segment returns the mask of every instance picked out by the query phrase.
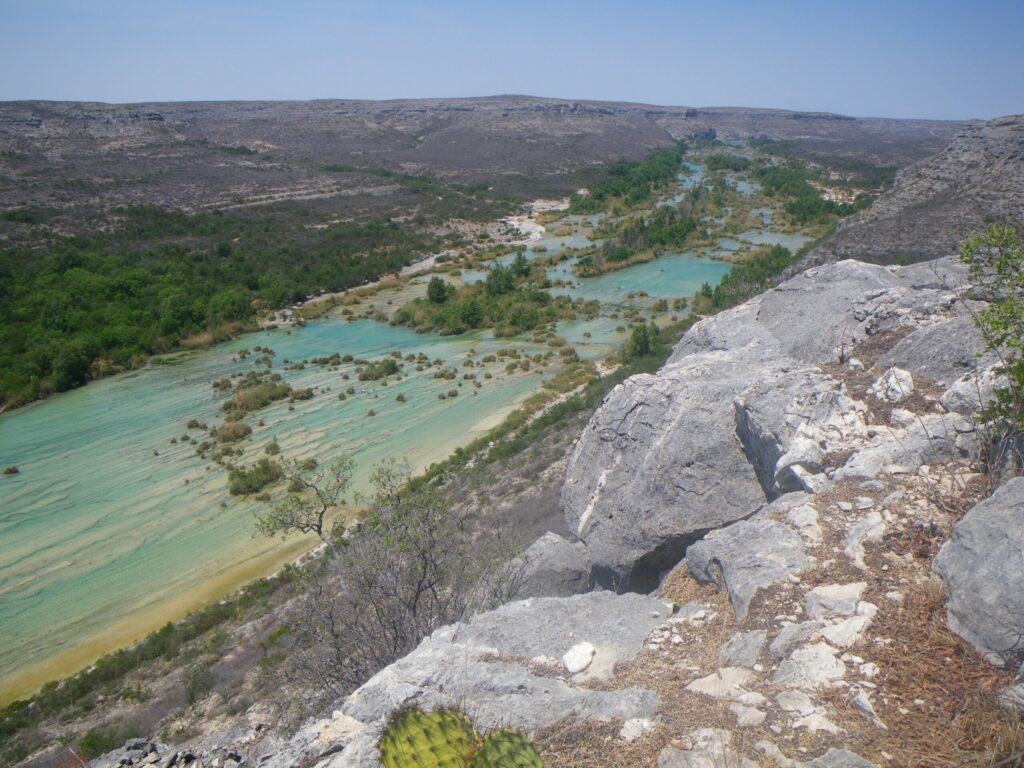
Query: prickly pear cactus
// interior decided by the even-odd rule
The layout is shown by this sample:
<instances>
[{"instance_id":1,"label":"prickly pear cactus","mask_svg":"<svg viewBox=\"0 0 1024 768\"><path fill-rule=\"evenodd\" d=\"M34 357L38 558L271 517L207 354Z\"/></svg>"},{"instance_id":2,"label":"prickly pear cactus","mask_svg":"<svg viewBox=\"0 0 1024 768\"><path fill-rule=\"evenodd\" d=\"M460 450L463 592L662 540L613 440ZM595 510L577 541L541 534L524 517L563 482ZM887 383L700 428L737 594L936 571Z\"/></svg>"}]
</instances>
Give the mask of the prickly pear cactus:
<instances>
[{"instance_id":1,"label":"prickly pear cactus","mask_svg":"<svg viewBox=\"0 0 1024 768\"><path fill-rule=\"evenodd\" d=\"M428 714L417 708L407 708L396 713L382 734L379 745L381 762L385 768L466 768L473 753L479 745L479 739L468 718L463 714L445 709L439 709Z\"/></svg>"},{"instance_id":2,"label":"prickly pear cactus","mask_svg":"<svg viewBox=\"0 0 1024 768\"><path fill-rule=\"evenodd\" d=\"M543 768L542 760L530 741L523 732L512 730L503 730L492 733L485 738L469 764L469 768Z\"/></svg>"}]
</instances>

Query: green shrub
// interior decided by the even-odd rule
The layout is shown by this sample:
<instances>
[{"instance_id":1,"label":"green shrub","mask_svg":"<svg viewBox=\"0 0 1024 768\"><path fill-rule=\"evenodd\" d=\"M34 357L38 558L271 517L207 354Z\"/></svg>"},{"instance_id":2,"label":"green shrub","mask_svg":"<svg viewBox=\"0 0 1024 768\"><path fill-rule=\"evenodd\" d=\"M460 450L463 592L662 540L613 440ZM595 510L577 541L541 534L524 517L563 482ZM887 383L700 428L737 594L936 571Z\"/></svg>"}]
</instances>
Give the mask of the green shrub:
<instances>
[{"instance_id":1,"label":"green shrub","mask_svg":"<svg viewBox=\"0 0 1024 768\"><path fill-rule=\"evenodd\" d=\"M231 495L245 495L257 493L267 486L279 481L284 477L283 471L278 463L266 458L262 458L253 465L247 468L232 469L229 473L229 491Z\"/></svg>"},{"instance_id":2,"label":"green shrub","mask_svg":"<svg viewBox=\"0 0 1024 768\"><path fill-rule=\"evenodd\" d=\"M236 442L250 435L252 431L248 424L242 421L233 421L225 424L217 430L217 439L222 443Z\"/></svg>"},{"instance_id":3,"label":"green shrub","mask_svg":"<svg viewBox=\"0 0 1024 768\"><path fill-rule=\"evenodd\" d=\"M996 225L989 228L983 235L967 239L960 250L960 259L967 265L975 296L989 303L973 316L988 350L995 353L1001 361L996 371L1005 377L1006 386L995 388L993 398L980 416L983 420L1017 432L1024 431L1024 318L1024 246L1013 227Z\"/></svg>"}]
</instances>

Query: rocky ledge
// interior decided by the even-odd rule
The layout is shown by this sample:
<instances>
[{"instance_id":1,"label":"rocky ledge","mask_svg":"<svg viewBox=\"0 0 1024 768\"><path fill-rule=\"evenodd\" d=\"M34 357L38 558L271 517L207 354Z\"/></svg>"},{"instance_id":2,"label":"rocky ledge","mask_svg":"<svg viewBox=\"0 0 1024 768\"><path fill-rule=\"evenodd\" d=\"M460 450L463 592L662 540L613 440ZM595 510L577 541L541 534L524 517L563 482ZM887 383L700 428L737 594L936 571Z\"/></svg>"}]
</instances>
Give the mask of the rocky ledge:
<instances>
[{"instance_id":1,"label":"rocky ledge","mask_svg":"<svg viewBox=\"0 0 1024 768\"><path fill-rule=\"evenodd\" d=\"M922 754L957 765L957 736L939 744L930 735L951 728L964 698L951 705L935 681L969 666L1011 705L1024 699L1007 668L1018 663L1024 627L1021 515L1024 479L1010 482L959 520L988 480L973 470L982 436L971 419L996 379L961 297L964 274L950 259L900 269L847 261L809 270L759 297L693 326L661 372L631 378L610 393L579 439L570 461L561 500L576 543L549 534L526 553L531 597L440 630L336 705L336 711L286 739L246 726L176 748L136 743L93 762L94 766L141 765L377 766L375 745L386 716L401 705L462 705L484 729L510 724L531 731L554 764L565 765L556 730L598 726L609 763L676 768L725 765L830 768L907 764ZM932 561L949 594L949 627L988 657L988 662L927 618L943 608Z\"/></svg>"}]
</instances>

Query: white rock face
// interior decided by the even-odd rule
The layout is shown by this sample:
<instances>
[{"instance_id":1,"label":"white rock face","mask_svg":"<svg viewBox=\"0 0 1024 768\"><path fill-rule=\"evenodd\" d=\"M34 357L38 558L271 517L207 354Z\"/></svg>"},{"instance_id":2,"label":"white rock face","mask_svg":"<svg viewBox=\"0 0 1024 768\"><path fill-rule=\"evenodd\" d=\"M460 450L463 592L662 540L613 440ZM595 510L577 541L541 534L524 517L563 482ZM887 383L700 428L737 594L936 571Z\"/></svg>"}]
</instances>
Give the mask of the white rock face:
<instances>
[{"instance_id":1,"label":"white rock face","mask_svg":"<svg viewBox=\"0 0 1024 768\"><path fill-rule=\"evenodd\" d=\"M670 746L662 750L658 757L657 768L756 768L756 763L731 748L731 734L724 729L704 728L693 732L683 739L689 749L680 749Z\"/></svg>"},{"instance_id":2,"label":"white rock face","mask_svg":"<svg viewBox=\"0 0 1024 768\"><path fill-rule=\"evenodd\" d=\"M563 655L562 660L564 666L569 674L577 674L587 669L596 654L596 650L595 646L588 642L582 642L575 645L567 652Z\"/></svg>"},{"instance_id":3,"label":"white rock face","mask_svg":"<svg viewBox=\"0 0 1024 768\"><path fill-rule=\"evenodd\" d=\"M913 378L909 371L896 367L891 367L870 387L869 392L882 400L893 403L900 402L912 394L914 387Z\"/></svg>"},{"instance_id":4,"label":"white rock face","mask_svg":"<svg viewBox=\"0 0 1024 768\"><path fill-rule=\"evenodd\" d=\"M854 564L862 570L866 570L863 543L880 541L885 531L887 526L881 514L876 511L871 511L860 520L851 525L844 542L844 553L853 560Z\"/></svg>"},{"instance_id":5,"label":"white rock face","mask_svg":"<svg viewBox=\"0 0 1024 768\"><path fill-rule=\"evenodd\" d=\"M754 674L750 669L739 667L724 667L709 675L694 681L686 686L686 690L718 699L734 699L742 695L746 692L744 687Z\"/></svg>"},{"instance_id":6,"label":"white rock face","mask_svg":"<svg viewBox=\"0 0 1024 768\"><path fill-rule=\"evenodd\" d=\"M650 719L644 718L632 718L624 722L623 726L619 733L619 738L627 742L632 742L644 734L653 729L654 724Z\"/></svg>"},{"instance_id":7,"label":"white rock face","mask_svg":"<svg viewBox=\"0 0 1024 768\"><path fill-rule=\"evenodd\" d=\"M811 618L819 618L831 616L851 616L855 614L860 597L867 585L865 581L841 585L830 585L817 587L808 592L805 601L805 611Z\"/></svg>"},{"instance_id":8,"label":"white rock face","mask_svg":"<svg viewBox=\"0 0 1024 768\"><path fill-rule=\"evenodd\" d=\"M773 682L806 689L814 689L845 677L846 668L843 662L836 657L837 651L826 643L820 642L799 647L790 654L789 658L780 664L773 678Z\"/></svg>"},{"instance_id":9,"label":"white rock face","mask_svg":"<svg viewBox=\"0 0 1024 768\"><path fill-rule=\"evenodd\" d=\"M821 629L821 634L830 644L837 648L846 649L863 643L865 639L865 634L871 622L871 616L854 616Z\"/></svg>"}]
</instances>

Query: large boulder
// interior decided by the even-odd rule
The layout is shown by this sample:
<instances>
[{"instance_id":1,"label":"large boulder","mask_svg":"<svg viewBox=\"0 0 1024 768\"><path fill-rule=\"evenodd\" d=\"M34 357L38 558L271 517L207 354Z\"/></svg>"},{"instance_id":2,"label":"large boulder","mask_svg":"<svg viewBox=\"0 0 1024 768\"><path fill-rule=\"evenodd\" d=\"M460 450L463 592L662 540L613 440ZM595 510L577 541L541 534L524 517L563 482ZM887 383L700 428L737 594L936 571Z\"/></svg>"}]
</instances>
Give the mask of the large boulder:
<instances>
[{"instance_id":1,"label":"large boulder","mask_svg":"<svg viewBox=\"0 0 1024 768\"><path fill-rule=\"evenodd\" d=\"M895 365L907 370L915 376L932 379L947 387L963 376L996 363L995 356L990 353L986 354L984 342L971 316L965 310L960 314L916 329L903 338L878 361L876 368L883 370Z\"/></svg>"},{"instance_id":2,"label":"large boulder","mask_svg":"<svg viewBox=\"0 0 1024 768\"><path fill-rule=\"evenodd\" d=\"M787 492L802 490L801 478L822 472L821 459L834 441L864 433L863 407L839 392L839 384L816 368L791 359L759 361L755 345L737 350L696 353L664 367L658 374L633 377L615 389L589 423L571 457L561 500L568 524L590 549L594 580L610 588L648 591L657 585L661 573L679 562L688 546L708 532L751 515L767 501Z\"/></svg>"},{"instance_id":3,"label":"large boulder","mask_svg":"<svg viewBox=\"0 0 1024 768\"><path fill-rule=\"evenodd\" d=\"M934 562L934 570L942 578L948 595L947 604L948 622L951 629L986 654L991 661L999 665L1019 661L1024 647L1024 478L1014 478L1001 487L990 497L977 505L954 527L951 538L942 546Z\"/></svg>"},{"instance_id":4,"label":"large boulder","mask_svg":"<svg viewBox=\"0 0 1024 768\"><path fill-rule=\"evenodd\" d=\"M657 586L660 573L677 563L688 545L709 531L752 514L765 502L765 493L735 434L733 400L760 375L759 367L744 356L730 352L710 352L692 356L653 375L634 376L613 390L586 427L571 456L562 495L562 505L570 529L585 542L591 553L594 580L610 588L648 591Z\"/></svg>"}]
</instances>

